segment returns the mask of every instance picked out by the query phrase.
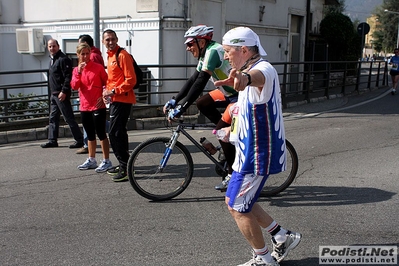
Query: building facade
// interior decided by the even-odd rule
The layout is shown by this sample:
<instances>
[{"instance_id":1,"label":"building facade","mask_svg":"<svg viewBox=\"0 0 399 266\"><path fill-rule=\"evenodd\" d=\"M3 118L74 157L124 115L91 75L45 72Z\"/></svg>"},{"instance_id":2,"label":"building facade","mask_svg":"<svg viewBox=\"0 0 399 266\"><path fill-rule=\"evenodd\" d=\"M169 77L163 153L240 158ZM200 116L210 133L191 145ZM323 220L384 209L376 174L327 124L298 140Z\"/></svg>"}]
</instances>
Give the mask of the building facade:
<instances>
[{"instance_id":1,"label":"building facade","mask_svg":"<svg viewBox=\"0 0 399 266\"><path fill-rule=\"evenodd\" d=\"M91 1L71 0L0 0L0 71L39 69L47 69L49 62L49 55L45 47L48 38L58 39L62 51L74 58L78 35L89 34L94 37L93 30L97 24L101 32L96 34L100 37L104 29L111 28L117 32L120 46L125 47L135 58L140 65L195 64L197 60L185 50L183 34L191 25L204 24L214 27L214 40L220 42L224 33L236 26L248 26L257 32L268 55L266 59L271 62L304 61L305 48L309 32L316 33L323 15L323 6L337 3L331 0L201 0L183 0L179 1L161 0L95 0ZM43 37L33 34L38 47L34 47L29 52L18 53L17 40L17 29L36 29L43 34ZM154 67L149 69L154 78L173 77L189 77L194 69L163 69ZM178 90L183 82L153 82L151 88L152 92ZM155 94L151 100L152 103L162 103L169 99L168 95L161 96ZM0 75L0 84L19 82L10 77ZM99 6L99 21L93 21L93 5ZM100 44L100 48L106 61L106 49Z\"/></svg>"}]
</instances>

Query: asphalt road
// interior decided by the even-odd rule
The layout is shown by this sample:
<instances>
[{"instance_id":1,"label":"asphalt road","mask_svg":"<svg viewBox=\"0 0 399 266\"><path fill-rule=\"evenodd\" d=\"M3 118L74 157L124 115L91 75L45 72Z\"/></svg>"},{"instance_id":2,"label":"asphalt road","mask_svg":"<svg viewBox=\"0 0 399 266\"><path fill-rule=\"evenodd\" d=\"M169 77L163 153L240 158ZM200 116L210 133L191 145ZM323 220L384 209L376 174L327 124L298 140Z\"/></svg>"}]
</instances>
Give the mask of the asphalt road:
<instances>
[{"instance_id":1,"label":"asphalt road","mask_svg":"<svg viewBox=\"0 0 399 266\"><path fill-rule=\"evenodd\" d=\"M213 186L220 181L208 159L197 151L193 153L195 165L194 178L187 190L176 199L162 203L149 201L136 194L129 183L114 183L107 174L97 174L93 171L80 171L76 167L85 160L86 155L78 155L67 147L72 143L72 139L61 139L59 148L43 149L39 147L40 142L17 143L0 146L0 265L199 265L237 265L250 259L251 253L249 246L239 232L224 204L223 194L214 190ZM399 173L399 95L392 96L384 91L377 91L366 95L332 100L285 110L285 123L287 136L296 148L300 163L298 175L291 187L277 197L261 199L261 204L283 227L303 233L303 240L281 265L286 266L306 266L319 265L318 251L320 245L398 245L399 233L398 209ZM169 130L162 129L146 131L129 131L131 149L144 140L153 136L170 136ZM212 135L207 131L193 129L192 134L196 139ZM97 159L101 159L100 149L97 149ZM183 135L180 140L190 146ZM111 154L111 159L115 164L116 160Z\"/></svg>"}]
</instances>

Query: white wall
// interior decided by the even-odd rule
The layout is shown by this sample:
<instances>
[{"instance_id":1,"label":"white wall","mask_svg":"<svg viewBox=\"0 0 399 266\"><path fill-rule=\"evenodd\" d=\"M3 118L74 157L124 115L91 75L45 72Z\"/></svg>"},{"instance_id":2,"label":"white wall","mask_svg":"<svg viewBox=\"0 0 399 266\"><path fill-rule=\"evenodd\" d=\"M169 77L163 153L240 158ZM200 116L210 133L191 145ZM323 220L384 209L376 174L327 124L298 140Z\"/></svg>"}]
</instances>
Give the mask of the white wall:
<instances>
[{"instance_id":1,"label":"white wall","mask_svg":"<svg viewBox=\"0 0 399 266\"><path fill-rule=\"evenodd\" d=\"M18 0L0 0L0 23L3 24L17 24L19 23L20 15L20 1Z\"/></svg>"},{"instance_id":2,"label":"white wall","mask_svg":"<svg viewBox=\"0 0 399 266\"><path fill-rule=\"evenodd\" d=\"M287 1L261 0L182 0L178 1L160 0L99 0L100 6L100 31L106 28L111 28L117 32L120 46L125 47L125 41L129 39L129 31L132 35L132 47L126 47L133 55L139 64L196 64L197 60L185 50L184 41L184 33L191 25L204 24L214 27L214 39L219 42L226 31L237 26L249 26L260 36L262 44L269 55L265 58L271 62L285 62L290 60L290 54L286 55L286 51L290 51L290 21L291 15L306 16L306 0ZM89 34L93 36L93 0L88 1L76 0L61 1L47 0L0 0L2 4L2 13L0 19L15 23L20 17L25 23L21 26L42 28L47 38L57 38L64 52L64 40L76 40L80 34ZM47 49L44 55L38 56L17 54L15 50L15 34L6 32L5 25L0 25L0 70L47 68L49 59ZM186 77L192 74L193 68L185 69L168 69L162 70L151 68L154 77ZM153 91L174 91L180 89L182 82L154 82ZM317 25L316 19L321 17L321 13L324 0L313 0L311 10L316 13L312 24ZM302 52L304 46L305 20L304 16L302 28L301 45ZM168 96L153 96L153 101L163 103ZM260 17L260 6L265 6L264 14ZM101 44L104 59L107 59L105 48ZM136 7L141 9L136 13ZM8 14L3 15L6 9Z\"/></svg>"}]
</instances>

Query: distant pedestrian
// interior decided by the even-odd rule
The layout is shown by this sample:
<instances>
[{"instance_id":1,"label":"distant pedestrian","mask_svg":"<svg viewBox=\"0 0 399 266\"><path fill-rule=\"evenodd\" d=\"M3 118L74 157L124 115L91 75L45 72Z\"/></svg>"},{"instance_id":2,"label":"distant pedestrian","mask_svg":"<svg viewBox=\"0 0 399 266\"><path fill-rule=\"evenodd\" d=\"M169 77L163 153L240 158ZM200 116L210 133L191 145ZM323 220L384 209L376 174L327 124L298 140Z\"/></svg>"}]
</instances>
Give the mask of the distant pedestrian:
<instances>
[{"instance_id":1,"label":"distant pedestrian","mask_svg":"<svg viewBox=\"0 0 399 266\"><path fill-rule=\"evenodd\" d=\"M72 77L72 62L60 49L58 41L54 39L49 39L47 45L47 46L51 59L49 69L49 74L48 78L51 96L50 97L50 109L48 135L48 142L40 146L44 148L58 147L58 143L60 116L62 114L66 122L69 126L76 143L69 146L69 148L79 148L83 147L83 135L75 119L70 100L71 92L70 82Z\"/></svg>"},{"instance_id":2,"label":"distant pedestrian","mask_svg":"<svg viewBox=\"0 0 399 266\"><path fill-rule=\"evenodd\" d=\"M391 93L393 96L396 92L399 80L399 48L395 48L397 49L394 49L394 56L392 56L389 62L390 65L392 65L390 72L392 83L392 89Z\"/></svg>"}]
</instances>

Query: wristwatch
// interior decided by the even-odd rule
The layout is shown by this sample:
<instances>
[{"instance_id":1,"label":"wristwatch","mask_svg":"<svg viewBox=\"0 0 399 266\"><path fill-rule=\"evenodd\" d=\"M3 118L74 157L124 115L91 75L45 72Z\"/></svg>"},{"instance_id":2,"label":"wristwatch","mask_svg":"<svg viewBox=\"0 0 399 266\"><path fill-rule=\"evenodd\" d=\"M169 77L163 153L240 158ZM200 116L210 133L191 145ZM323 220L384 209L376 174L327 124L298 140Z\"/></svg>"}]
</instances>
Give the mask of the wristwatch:
<instances>
[{"instance_id":1,"label":"wristwatch","mask_svg":"<svg viewBox=\"0 0 399 266\"><path fill-rule=\"evenodd\" d=\"M252 82L251 75L246 72L242 72L242 74L243 74L247 77L248 81L247 85L245 86L249 86Z\"/></svg>"}]
</instances>

